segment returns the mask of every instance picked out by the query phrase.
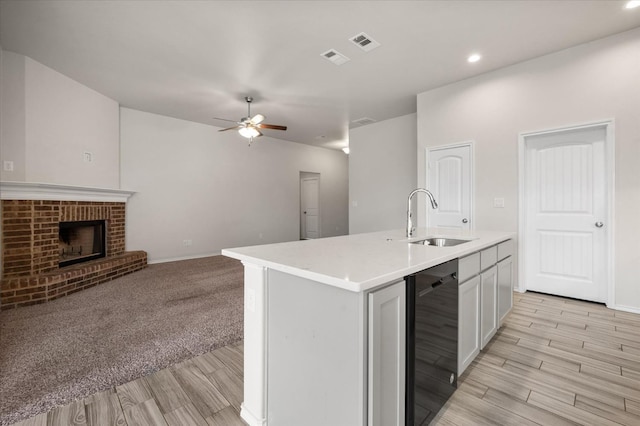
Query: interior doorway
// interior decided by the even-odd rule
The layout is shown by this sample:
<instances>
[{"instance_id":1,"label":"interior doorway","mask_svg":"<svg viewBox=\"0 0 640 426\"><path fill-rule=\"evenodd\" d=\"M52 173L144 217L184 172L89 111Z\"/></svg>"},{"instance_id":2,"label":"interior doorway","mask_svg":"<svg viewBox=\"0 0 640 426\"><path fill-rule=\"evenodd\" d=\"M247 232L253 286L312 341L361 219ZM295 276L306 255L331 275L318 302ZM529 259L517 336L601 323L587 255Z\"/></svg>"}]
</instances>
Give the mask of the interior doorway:
<instances>
[{"instance_id":1,"label":"interior doorway","mask_svg":"<svg viewBox=\"0 0 640 426\"><path fill-rule=\"evenodd\" d=\"M319 196L320 190L320 174L311 172L300 172L300 239L309 239L320 238L321 234L320 223L320 200Z\"/></svg>"},{"instance_id":2,"label":"interior doorway","mask_svg":"<svg viewBox=\"0 0 640 426\"><path fill-rule=\"evenodd\" d=\"M433 194L438 204L438 209L427 209L427 226L439 228L450 228L468 230L474 228L473 213L473 141L458 144L427 148L427 187Z\"/></svg>"},{"instance_id":3,"label":"interior doorway","mask_svg":"<svg viewBox=\"0 0 640 426\"><path fill-rule=\"evenodd\" d=\"M613 158L613 122L607 121L592 124L524 134L520 135L520 282L522 290L530 290L591 301L609 303L613 302L612 269L612 220L614 163Z\"/></svg>"}]
</instances>

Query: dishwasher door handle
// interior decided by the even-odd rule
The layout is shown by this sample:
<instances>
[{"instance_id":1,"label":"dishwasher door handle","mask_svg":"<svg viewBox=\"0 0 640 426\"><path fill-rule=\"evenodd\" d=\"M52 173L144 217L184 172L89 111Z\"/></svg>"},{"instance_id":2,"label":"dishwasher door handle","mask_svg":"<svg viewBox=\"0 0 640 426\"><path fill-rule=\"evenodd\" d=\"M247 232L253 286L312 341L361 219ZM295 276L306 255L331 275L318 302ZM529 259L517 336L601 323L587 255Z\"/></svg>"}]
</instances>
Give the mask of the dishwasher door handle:
<instances>
[{"instance_id":1,"label":"dishwasher door handle","mask_svg":"<svg viewBox=\"0 0 640 426\"><path fill-rule=\"evenodd\" d=\"M434 282L428 287L418 292L417 296L422 297L426 295L434 290L438 287L442 285L457 279L457 274L455 271L454 273L439 279L439 280Z\"/></svg>"}]
</instances>

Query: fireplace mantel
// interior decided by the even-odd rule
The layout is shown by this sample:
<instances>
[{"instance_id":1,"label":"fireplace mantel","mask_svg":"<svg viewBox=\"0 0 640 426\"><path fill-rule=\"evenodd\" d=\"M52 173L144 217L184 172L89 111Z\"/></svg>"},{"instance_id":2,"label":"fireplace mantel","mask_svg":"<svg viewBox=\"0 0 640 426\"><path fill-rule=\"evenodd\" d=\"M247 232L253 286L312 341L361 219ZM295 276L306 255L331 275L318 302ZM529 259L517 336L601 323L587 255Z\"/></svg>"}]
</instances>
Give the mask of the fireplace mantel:
<instances>
[{"instance_id":1,"label":"fireplace mantel","mask_svg":"<svg viewBox=\"0 0 640 426\"><path fill-rule=\"evenodd\" d=\"M0 200L43 200L66 201L107 202L126 202L131 195L135 194L135 192L126 190L86 187L55 184L4 181L0 183Z\"/></svg>"}]
</instances>

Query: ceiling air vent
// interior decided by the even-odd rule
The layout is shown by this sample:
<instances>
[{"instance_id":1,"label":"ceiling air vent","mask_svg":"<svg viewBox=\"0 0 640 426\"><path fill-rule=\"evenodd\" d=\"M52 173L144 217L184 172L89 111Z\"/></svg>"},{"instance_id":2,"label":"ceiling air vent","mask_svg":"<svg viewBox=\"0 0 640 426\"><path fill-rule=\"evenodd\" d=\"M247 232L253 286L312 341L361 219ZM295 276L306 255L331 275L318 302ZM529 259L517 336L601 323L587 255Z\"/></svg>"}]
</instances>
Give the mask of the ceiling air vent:
<instances>
[{"instance_id":1,"label":"ceiling air vent","mask_svg":"<svg viewBox=\"0 0 640 426\"><path fill-rule=\"evenodd\" d=\"M373 119L367 117L363 117L355 120L352 120L352 123L357 125L362 126L374 123L377 121Z\"/></svg>"},{"instance_id":2,"label":"ceiling air vent","mask_svg":"<svg viewBox=\"0 0 640 426\"><path fill-rule=\"evenodd\" d=\"M350 38L350 41L355 44L363 50L367 52L372 50L380 46L381 44L372 39L365 33L360 33Z\"/></svg>"},{"instance_id":3,"label":"ceiling air vent","mask_svg":"<svg viewBox=\"0 0 640 426\"><path fill-rule=\"evenodd\" d=\"M342 54L338 52L334 49L331 49L321 54L324 58L333 63L337 65L341 65L350 60L349 58Z\"/></svg>"}]
</instances>

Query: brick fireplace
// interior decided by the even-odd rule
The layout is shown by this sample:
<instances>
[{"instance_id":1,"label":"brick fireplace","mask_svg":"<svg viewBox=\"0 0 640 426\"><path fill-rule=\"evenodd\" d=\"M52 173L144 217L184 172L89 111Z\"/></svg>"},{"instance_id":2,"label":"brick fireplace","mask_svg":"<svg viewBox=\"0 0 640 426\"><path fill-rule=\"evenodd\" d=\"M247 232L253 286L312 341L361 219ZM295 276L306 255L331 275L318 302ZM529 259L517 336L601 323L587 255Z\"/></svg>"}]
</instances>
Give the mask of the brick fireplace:
<instances>
[{"instance_id":1,"label":"brick fireplace","mask_svg":"<svg viewBox=\"0 0 640 426\"><path fill-rule=\"evenodd\" d=\"M125 252L125 217L126 197L114 193L124 191L104 190L87 192L86 188L79 188L37 184L35 188L46 191L32 191L25 195L24 189L27 184L18 185L22 195L18 196L8 189L7 183L2 183L2 197L0 210L2 214L2 277L0 281L0 310L47 302L122 276L146 267L147 257L144 251ZM106 257L59 268L60 254L59 230L61 222L72 222L77 221L105 221ZM15 199L11 198L48 198L44 199ZM103 199L109 201L94 201Z\"/></svg>"}]
</instances>

